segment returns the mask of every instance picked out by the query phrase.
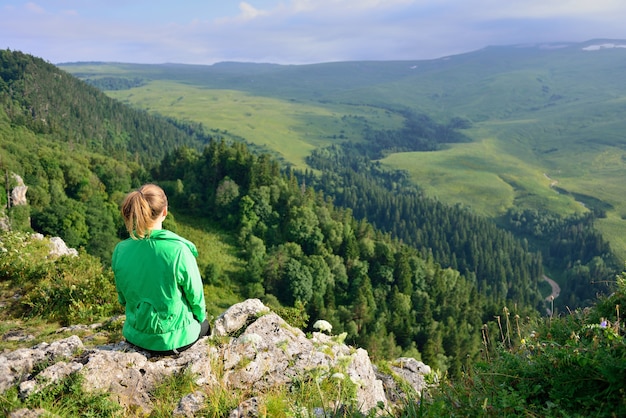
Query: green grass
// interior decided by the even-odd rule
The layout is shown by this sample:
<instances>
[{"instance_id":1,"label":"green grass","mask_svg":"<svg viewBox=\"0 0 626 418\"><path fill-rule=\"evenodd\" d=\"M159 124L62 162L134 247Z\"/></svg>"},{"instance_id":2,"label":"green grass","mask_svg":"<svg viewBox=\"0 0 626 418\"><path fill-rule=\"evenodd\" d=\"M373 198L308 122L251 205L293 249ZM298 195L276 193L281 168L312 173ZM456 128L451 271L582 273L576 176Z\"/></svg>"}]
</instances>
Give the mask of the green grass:
<instances>
[{"instance_id":1,"label":"green grass","mask_svg":"<svg viewBox=\"0 0 626 418\"><path fill-rule=\"evenodd\" d=\"M511 207L542 209L565 215L587 209L576 201L606 209L607 217L596 222L620 259L626 259L626 141L623 134L626 130L626 77L622 50L585 52L577 45L559 49L493 47L467 54L426 61L330 63L307 66L281 66L246 64L224 64L212 66L159 66L120 64L85 64L63 68L71 72L98 76L140 77L149 83L145 86L127 91L107 92L111 96L151 111L204 123L210 129L224 130L282 155L287 161L302 169L306 155L314 148L344 139L359 140L365 127L373 129L396 129L403 123L396 112L407 108L444 123L455 116L467 118L475 125L468 133L475 143L459 144L439 152L398 154L387 157L383 162L393 168L407 169L415 181L431 195L449 204L462 203L487 216L498 216ZM567 193L558 194L550 183Z\"/></svg>"},{"instance_id":2,"label":"green grass","mask_svg":"<svg viewBox=\"0 0 626 418\"><path fill-rule=\"evenodd\" d=\"M314 148L326 146L344 139L358 140L365 125L365 121L379 129L400 126L401 118L384 110L364 105L353 106L341 105L322 105L257 96L234 90L208 89L169 81L153 81L144 86L128 90L106 92L109 96L139 108L180 119L200 122L211 129L226 132L243 138L248 141L278 153L288 162L301 169L305 168L304 158L310 154Z\"/></svg>"},{"instance_id":3,"label":"green grass","mask_svg":"<svg viewBox=\"0 0 626 418\"><path fill-rule=\"evenodd\" d=\"M500 216L509 208L515 205L537 206L542 205L547 209L560 212L574 212L582 208L572 198L560 195L550 187L550 180L539 167L534 167L528 164L524 160L504 151L502 143L494 138L486 138L480 141L467 144L457 144L443 151L424 153L418 152L393 154L381 161L391 168L406 170L414 181L422 187L428 195L445 202L457 202L469 207L477 213L492 217Z\"/></svg>"}]
</instances>

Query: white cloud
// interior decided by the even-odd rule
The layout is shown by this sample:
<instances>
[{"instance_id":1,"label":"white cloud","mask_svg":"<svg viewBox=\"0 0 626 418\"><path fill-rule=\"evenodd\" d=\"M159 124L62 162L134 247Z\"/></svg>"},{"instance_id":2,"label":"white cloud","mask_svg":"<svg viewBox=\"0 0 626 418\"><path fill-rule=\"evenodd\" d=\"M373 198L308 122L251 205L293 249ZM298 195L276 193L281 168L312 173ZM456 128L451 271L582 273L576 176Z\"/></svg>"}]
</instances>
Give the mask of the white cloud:
<instances>
[{"instance_id":1,"label":"white cloud","mask_svg":"<svg viewBox=\"0 0 626 418\"><path fill-rule=\"evenodd\" d=\"M27 10L33 13L39 14L43 14L45 13L45 9L37 4L32 2L30 2L25 4L25 6Z\"/></svg>"},{"instance_id":2,"label":"white cloud","mask_svg":"<svg viewBox=\"0 0 626 418\"><path fill-rule=\"evenodd\" d=\"M241 12L241 17L245 20L253 19L268 14L268 12L254 8L253 6L246 2L242 2L238 5Z\"/></svg>"},{"instance_id":3,"label":"white cloud","mask_svg":"<svg viewBox=\"0 0 626 418\"><path fill-rule=\"evenodd\" d=\"M187 0L176 5L164 0L110 1L48 0L27 3L15 8L5 6L0 14L0 46L35 54L53 62L95 60L138 62L158 62L211 63L224 60L305 63L344 60L426 59L439 57L481 48L487 45L555 41L581 41L593 38L626 38L626 30L621 20L626 13L626 2L615 0L527 0L521 1L479 0L251 0L207 6L206 0Z\"/></svg>"},{"instance_id":4,"label":"white cloud","mask_svg":"<svg viewBox=\"0 0 626 418\"><path fill-rule=\"evenodd\" d=\"M491 0L477 0L469 2L447 2L451 4L455 3L459 10L463 10L466 16L479 17L486 19L543 19L573 17L579 17L602 16L606 18L619 14L623 15L626 10L626 2L619 0L535 0L513 1Z\"/></svg>"}]
</instances>

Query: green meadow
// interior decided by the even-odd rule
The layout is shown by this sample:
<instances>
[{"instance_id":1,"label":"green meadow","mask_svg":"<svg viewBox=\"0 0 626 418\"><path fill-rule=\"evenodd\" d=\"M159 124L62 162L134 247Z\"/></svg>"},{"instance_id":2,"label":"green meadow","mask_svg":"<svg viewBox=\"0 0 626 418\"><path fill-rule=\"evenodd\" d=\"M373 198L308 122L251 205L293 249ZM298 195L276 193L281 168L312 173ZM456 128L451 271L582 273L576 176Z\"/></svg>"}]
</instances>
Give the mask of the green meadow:
<instances>
[{"instance_id":1,"label":"green meadow","mask_svg":"<svg viewBox=\"0 0 626 418\"><path fill-rule=\"evenodd\" d=\"M401 128L403 120L400 112L407 110L426 115L443 124L456 116L471 121L472 127L463 131L473 142L452 145L435 152L392 153L381 162L390 168L406 170L427 194L447 203L466 205L482 215L496 218L511 207L534 208L566 215L594 208L602 210L607 215L596 223L619 257L626 260L626 122L623 116L626 111L626 50L619 48L591 52L581 49L593 42L557 48L523 47L492 47L466 54L427 61L334 63L296 66L260 64L224 63L208 66L84 63L61 66L81 78L119 77L143 79L144 85L126 90L107 91L108 95L137 107L165 115L200 122L213 131L227 133L263 147L299 168L305 168L304 158L315 148L346 140L361 141L365 129L384 130Z\"/></svg>"},{"instance_id":2,"label":"green meadow","mask_svg":"<svg viewBox=\"0 0 626 418\"><path fill-rule=\"evenodd\" d=\"M305 103L252 95L248 93L234 90L208 89L174 82L160 81L151 82L144 86L127 90L106 92L112 97L129 104L153 112L185 120L200 122L209 128L233 135L277 153L288 162L299 168L305 168L304 158L315 148L326 146L338 141L349 139L357 142L365 125L373 125L378 129L397 128L403 123L399 116L371 106L323 106L313 103Z\"/></svg>"}]
</instances>

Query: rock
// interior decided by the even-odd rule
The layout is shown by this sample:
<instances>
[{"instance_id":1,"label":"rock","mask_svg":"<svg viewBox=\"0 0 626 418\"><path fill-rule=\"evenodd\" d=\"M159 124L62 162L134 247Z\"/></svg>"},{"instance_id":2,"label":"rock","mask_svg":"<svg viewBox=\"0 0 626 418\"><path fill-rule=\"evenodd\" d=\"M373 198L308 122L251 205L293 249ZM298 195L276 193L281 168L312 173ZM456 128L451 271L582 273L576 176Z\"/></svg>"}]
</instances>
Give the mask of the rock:
<instances>
[{"instance_id":1,"label":"rock","mask_svg":"<svg viewBox=\"0 0 626 418\"><path fill-rule=\"evenodd\" d=\"M216 349L207 347L207 337L198 341L194 346L175 357L159 357L147 359L150 355L140 350L126 352L97 349L86 352L84 356L84 366L82 373L85 377L84 390L104 390L110 392L119 404L127 408L139 409L148 415L152 410L153 404L149 392L161 381L166 377L187 369L192 373L197 376L196 383L200 385L207 385L216 383L216 379L212 372L211 365L211 356L216 354ZM125 349L130 350L136 350L129 345Z\"/></svg>"},{"instance_id":2,"label":"rock","mask_svg":"<svg viewBox=\"0 0 626 418\"><path fill-rule=\"evenodd\" d=\"M52 418L56 416L51 414L47 411L41 408L34 410L30 410L26 408L22 408L17 410L10 413L8 418L36 418L43 417Z\"/></svg>"},{"instance_id":3,"label":"rock","mask_svg":"<svg viewBox=\"0 0 626 418\"><path fill-rule=\"evenodd\" d=\"M75 336L49 344L42 343L32 348L19 349L5 354L0 355L0 393L4 392L13 385L20 383L21 377L27 377L34 367L45 360L53 362L61 359L70 358L77 352L83 349L84 347L79 337Z\"/></svg>"},{"instance_id":4,"label":"rock","mask_svg":"<svg viewBox=\"0 0 626 418\"><path fill-rule=\"evenodd\" d=\"M78 254L77 250L73 248L69 248L65 243L60 237L50 237L50 245L51 249L50 250L49 255L55 257L66 255L77 256Z\"/></svg>"},{"instance_id":5,"label":"rock","mask_svg":"<svg viewBox=\"0 0 626 418\"><path fill-rule=\"evenodd\" d=\"M26 194L28 187L24 183L22 179L18 174L12 173L12 175L15 180L17 184L11 191L11 202L12 206L25 205L27 204Z\"/></svg>"},{"instance_id":6,"label":"rock","mask_svg":"<svg viewBox=\"0 0 626 418\"><path fill-rule=\"evenodd\" d=\"M344 344L344 335L332 336L316 331L309 337L301 330L291 326L255 298L233 306L217 319L212 333L221 338L203 337L190 348L175 356L154 356L130 344L123 342L86 349L78 336L72 336L49 344L43 343L31 348L17 350L0 355L0 393L18 384L20 396L27 397L73 373L80 373L83 377L83 390L88 391L104 391L127 410L140 415L148 415L155 409L150 392L166 378L182 371L189 371L194 377L198 389L182 398L173 412L173 416L190 417L198 415L209 400L207 395L215 387L226 387L259 396L274 391L289 391L293 384L307 383L315 384L316 379L350 380L356 387L355 405L364 415L377 407L387 408L390 404L386 396L383 380L394 380L375 371L367 352ZM413 359L400 359L392 366L393 372L415 385L419 384L419 375L429 367ZM243 402L231 413L230 417L244 417L259 416L259 408L262 398L255 396ZM324 407L338 410L346 406L330 399L328 405L314 406L312 410L318 410L325 414ZM36 368L45 362L49 366L34 374Z\"/></svg>"},{"instance_id":7,"label":"rock","mask_svg":"<svg viewBox=\"0 0 626 418\"><path fill-rule=\"evenodd\" d=\"M75 372L81 370L83 366L81 363L73 362L68 363L63 361L61 361L47 368L42 372L37 375L37 380L32 379L22 382L19 386L19 394L21 398L26 398L35 392L43 389L49 385L57 382Z\"/></svg>"},{"instance_id":8,"label":"rock","mask_svg":"<svg viewBox=\"0 0 626 418\"><path fill-rule=\"evenodd\" d=\"M255 334L261 337L257 344L242 343L226 345L223 356L224 360L225 378L231 386L238 388L251 388L256 391L265 391L271 388L289 385L297 376L310 376L313 372L321 377L329 378L328 374L340 361L348 365L345 372L357 386L357 403L362 412L366 412L380 404L387 405L382 383L376 377L367 352L362 349L352 349L344 344L336 343L331 337L321 333L314 333L311 340L299 329L292 327L276 314L270 313L259 318L247 328L238 340L249 334Z\"/></svg>"},{"instance_id":9,"label":"rock","mask_svg":"<svg viewBox=\"0 0 626 418\"><path fill-rule=\"evenodd\" d=\"M413 387L417 393L421 393L427 386L427 385L423 376L431 374L431 367L413 358L407 358L405 357L396 359L392 364L391 369L399 376Z\"/></svg>"},{"instance_id":10,"label":"rock","mask_svg":"<svg viewBox=\"0 0 626 418\"><path fill-rule=\"evenodd\" d=\"M207 396L201 391L197 391L193 393L185 396L184 396L180 401L176 409L174 410L173 415L175 417L189 417L191 418L196 417L198 412L203 409Z\"/></svg>"},{"instance_id":11,"label":"rock","mask_svg":"<svg viewBox=\"0 0 626 418\"><path fill-rule=\"evenodd\" d=\"M232 306L217 318L212 330L212 335L217 336L223 336L234 333L242 328L250 321L255 319L260 315L271 311L258 299L249 299L243 302L239 303Z\"/></svg>"},{"instance_id":12,"label":"rock","mask_svg":"<svg viewBox=\"0 0 626 418\"><path fill-rule=\"evenodd\" d=\"M429 386L426 382L424 376L431 374L431 368L422 362L413 358L401 357L390 363L390 368L393 375L389 375L376 370L376 377L382 382L386 396L390 404L396 406L400 406L410 399L414 399L415 396L420 397ZM398 378L408 384L414 393L408 394L405 388L398 384Z\"/></svg>"},{"instance_id":13,"label":"rock","mask_svg":"<svg viewBox=\"0 0 626 418\"><path fill-rule=\"evenodd\" d=\"M229 418L255 418L261 416L259 412L259 401L258 397L253 397L248 399L243 402L234 410L229 414Z\"/></svg>"},{"instance_id":14,"label":"rock","mask_svg":"<svg viewBox=\"0 0 626 418\"><path fill-rule=\"evenodd\" d=\"M50 250L47 257L58 257L66 255L74 256L78 256L78 251L73 248L69 248L61 237L50 237L49 240ZM34 233L31 235L33 239L41 240L45 239L44 235L40 233Z\"/></svg>"}]
</instances>

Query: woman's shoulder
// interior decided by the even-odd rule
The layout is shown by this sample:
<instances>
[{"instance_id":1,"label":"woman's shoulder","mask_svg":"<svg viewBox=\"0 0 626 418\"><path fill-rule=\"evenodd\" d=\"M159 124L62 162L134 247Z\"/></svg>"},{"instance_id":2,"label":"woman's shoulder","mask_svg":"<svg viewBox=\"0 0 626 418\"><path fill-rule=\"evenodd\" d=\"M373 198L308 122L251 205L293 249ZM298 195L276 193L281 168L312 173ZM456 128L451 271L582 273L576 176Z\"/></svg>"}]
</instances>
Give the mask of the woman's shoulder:
<instances>
[{"instance_id":1,"label":"woman's shoulder","mask_svg":"<svg viewBox=\"0 0 626 418\"><path fill-rule=\"evenodd\" d=\"M194 256L197 256L197 249L194 243L169 230L161 229L163 230L158 230L152 231L149 238L154 240L165 245L170 245L176 247L186 248L190 250Z\"/></svg>"}]
</instances>

